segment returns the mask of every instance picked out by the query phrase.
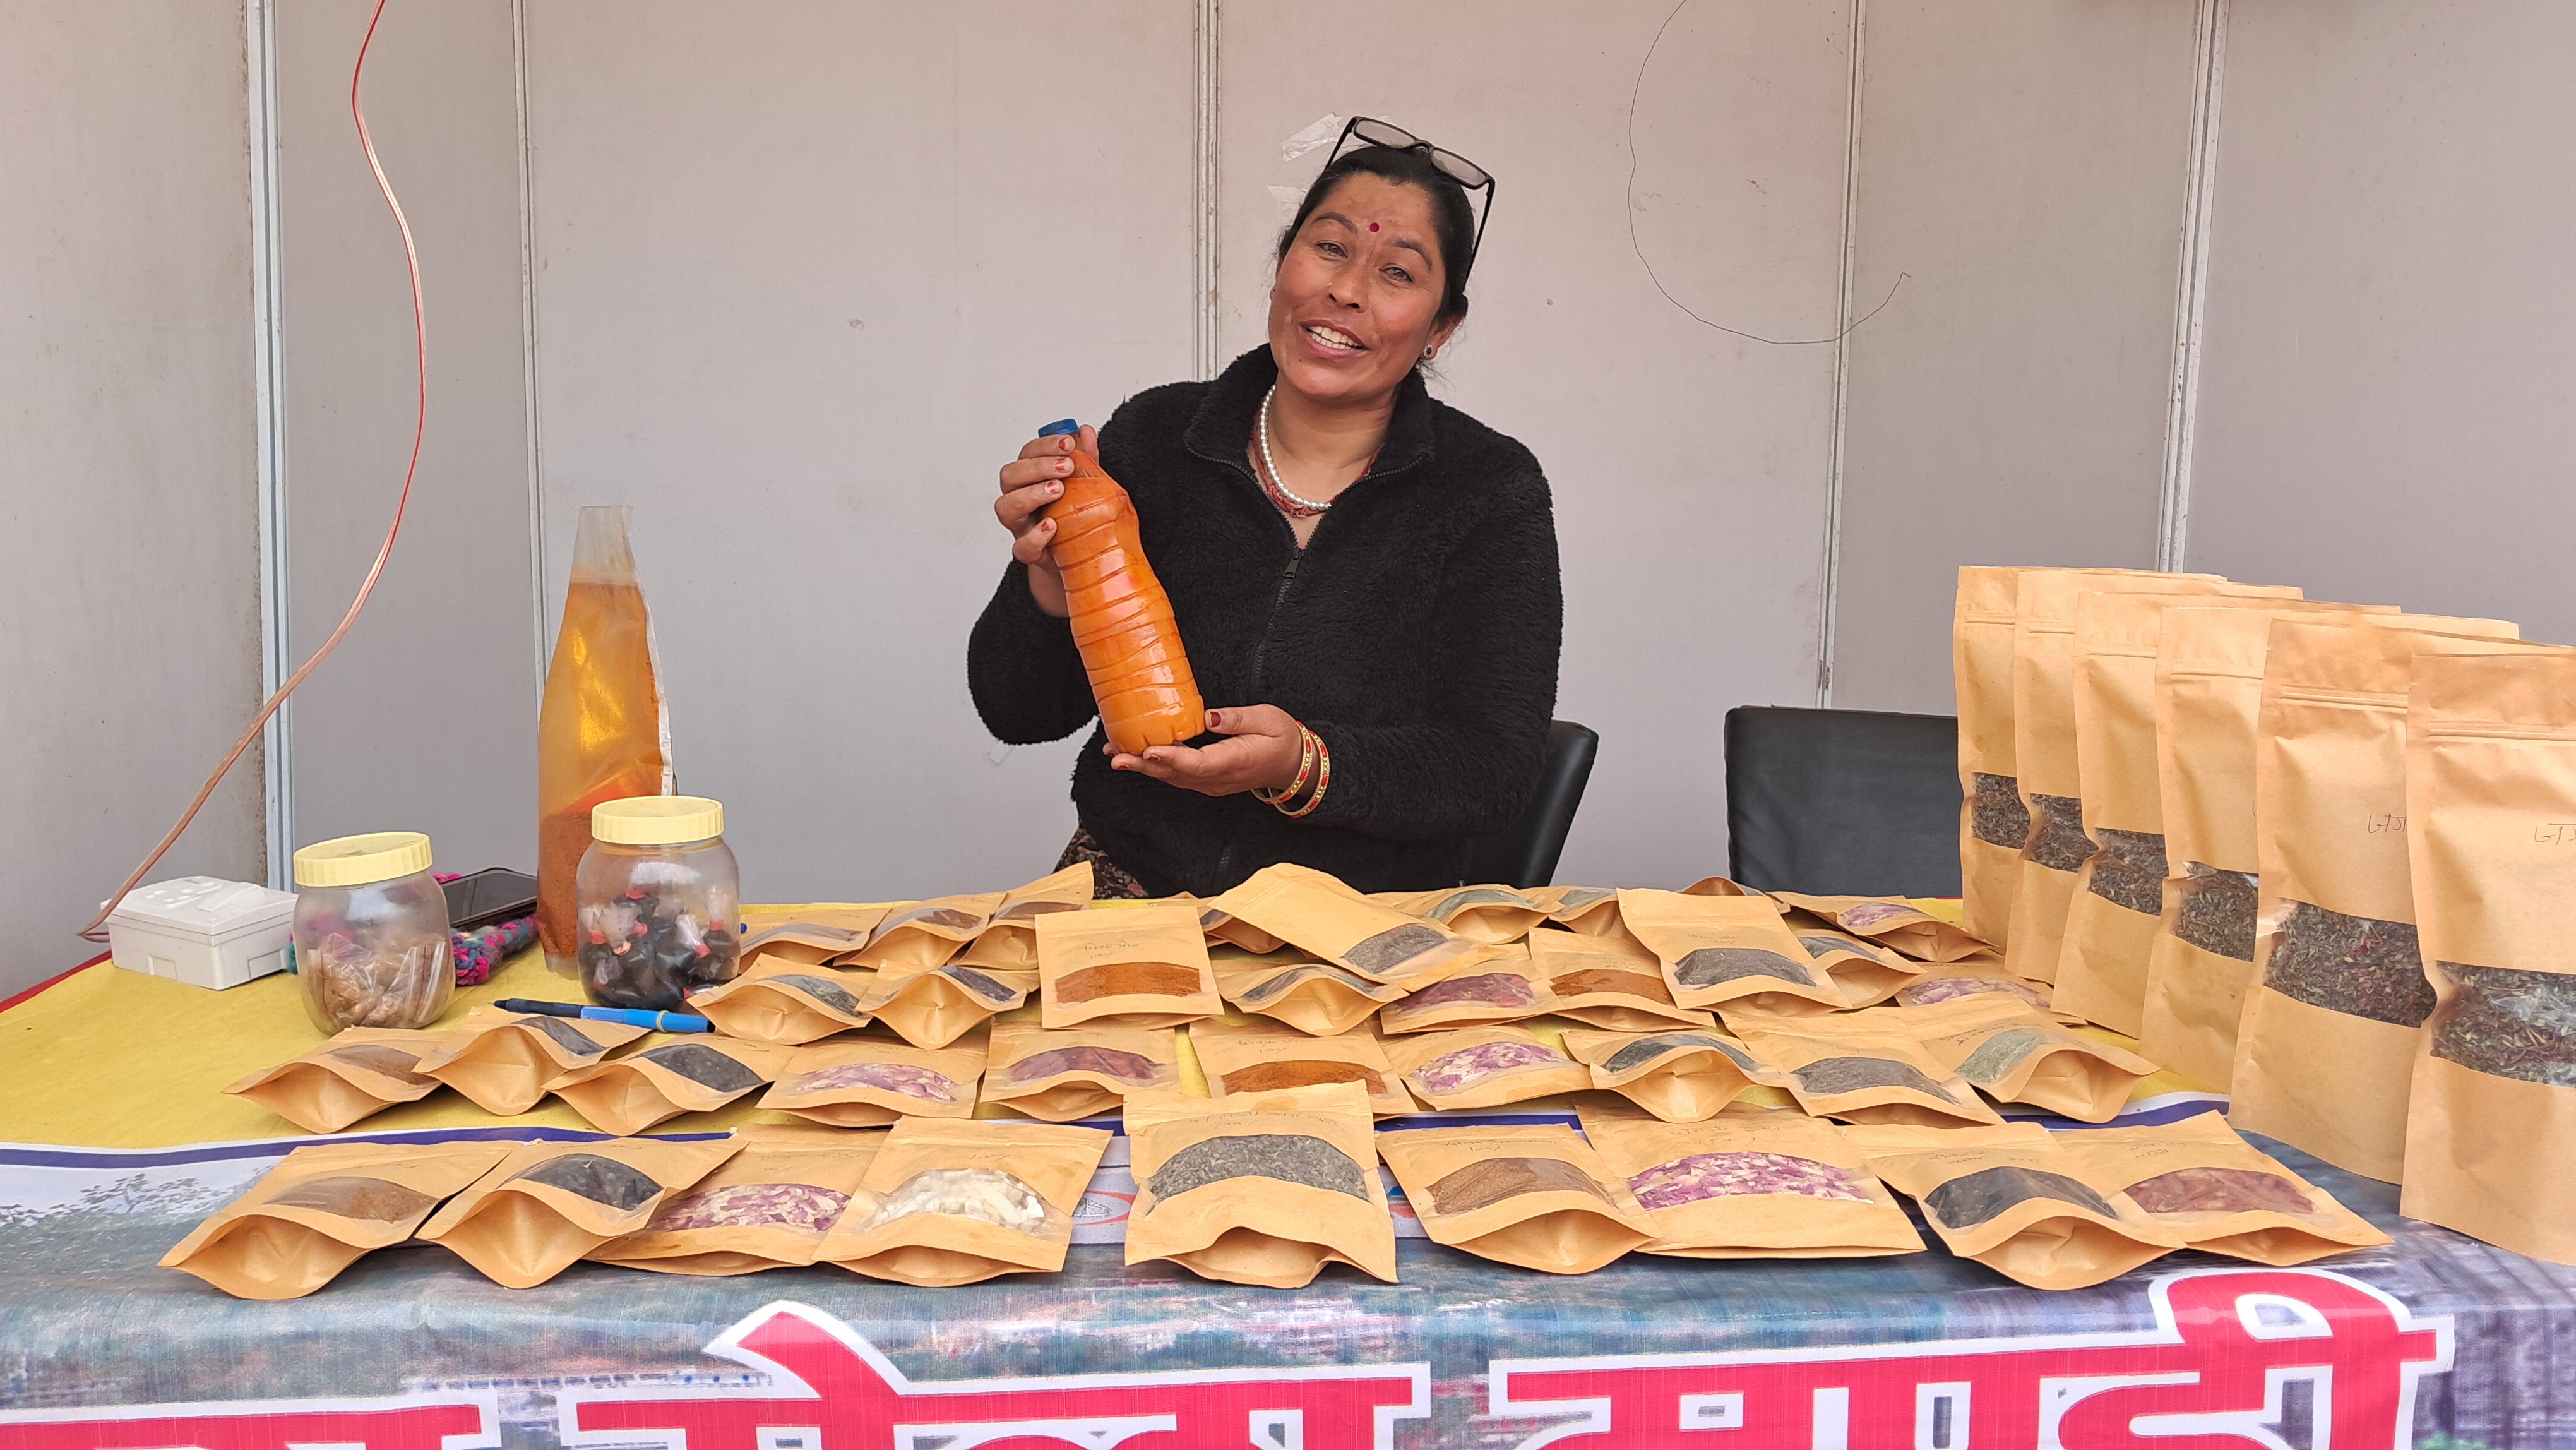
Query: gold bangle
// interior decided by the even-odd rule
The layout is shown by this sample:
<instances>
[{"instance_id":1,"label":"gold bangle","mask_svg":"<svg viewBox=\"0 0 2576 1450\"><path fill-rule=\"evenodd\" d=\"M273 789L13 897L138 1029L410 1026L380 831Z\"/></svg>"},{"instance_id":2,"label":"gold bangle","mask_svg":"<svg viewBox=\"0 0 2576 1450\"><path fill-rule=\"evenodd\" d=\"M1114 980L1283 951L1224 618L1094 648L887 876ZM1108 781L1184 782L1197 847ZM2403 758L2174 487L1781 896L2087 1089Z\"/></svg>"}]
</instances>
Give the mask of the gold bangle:
<instances>
[{"instance_id":1,"label":"gold bangle","mask_svg":"<svg viewBox=\"0 0 2576 1450\"><path fill-rule=\"evenodd\" d=\"M1287 787L1274 791L1256 788L1252 793L1265 803L1275 806L1296 796L1307 784L1317 758L1318 739L1300 723L1301 751L1300 766L1293 780Z\"/></svg>"},{"instance_id":2,"label":"gold bangle","mask_svg":"<svg viewBox=\"0 0 2576 1450\"><path fill-rule=\"evenodd\" d=\"M1331 776L1331 762L1328 745L1310 730L1306 734L1315 742L1319 757L1319 769L1313 793L1304 804L1293 809L1282 806L1277 807L1290 819L1299 819L1311 814L1320 807L1328 790Z\"/></svg>"}]
</instances>

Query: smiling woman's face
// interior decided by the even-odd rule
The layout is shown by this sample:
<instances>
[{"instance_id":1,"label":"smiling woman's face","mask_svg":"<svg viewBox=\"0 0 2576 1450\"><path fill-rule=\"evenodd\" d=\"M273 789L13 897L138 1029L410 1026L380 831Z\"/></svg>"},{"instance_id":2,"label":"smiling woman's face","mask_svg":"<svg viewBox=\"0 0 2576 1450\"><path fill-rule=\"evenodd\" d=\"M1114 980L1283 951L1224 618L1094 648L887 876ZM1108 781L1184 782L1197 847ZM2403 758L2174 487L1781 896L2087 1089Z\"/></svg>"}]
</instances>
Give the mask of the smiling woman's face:
<instances>
[{"instance_id":1,"label":"smiling woman's face","mask_svg":"<svg viewBox=\"0 0 2576 1450\"><path fill-rule=\"evenodd\" d=\"M1428 195L1417 187L1361 172L1341 181L1309 215L1279 264L1270 298L1269 342L1284 384L1316 402L1341 405L1374 404L1390 395L1427 349L1442 345L1456 324L1436 319L1447 284Z\"/></svg>"}]
</instances>

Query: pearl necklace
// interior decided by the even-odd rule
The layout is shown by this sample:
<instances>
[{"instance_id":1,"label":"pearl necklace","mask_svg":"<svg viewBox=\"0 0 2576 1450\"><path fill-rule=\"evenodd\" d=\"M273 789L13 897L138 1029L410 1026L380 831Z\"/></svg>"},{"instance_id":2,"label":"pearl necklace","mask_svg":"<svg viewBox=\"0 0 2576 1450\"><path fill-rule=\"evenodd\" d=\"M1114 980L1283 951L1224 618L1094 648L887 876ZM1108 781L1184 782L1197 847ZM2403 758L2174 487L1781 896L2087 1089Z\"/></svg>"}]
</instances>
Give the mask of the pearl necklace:
<instances>
[{"instance_id":1,"label":"pearl necklace","mask_svg":"<svg viewBox=\"0 0 2576 1450\"><path fill-rule=\"evenodd\" d=\"M1259 416L1257 437L1264 476L1262 480L1265 490L1282 511L1292 517L1302 518L1319 516L1329 510L1331 503L1308 500L1288 489L1280 479L1272 455L1270 436L1270 412L1276 389L1275 381L1264 398Z\"/></svg>"}]
</instances>

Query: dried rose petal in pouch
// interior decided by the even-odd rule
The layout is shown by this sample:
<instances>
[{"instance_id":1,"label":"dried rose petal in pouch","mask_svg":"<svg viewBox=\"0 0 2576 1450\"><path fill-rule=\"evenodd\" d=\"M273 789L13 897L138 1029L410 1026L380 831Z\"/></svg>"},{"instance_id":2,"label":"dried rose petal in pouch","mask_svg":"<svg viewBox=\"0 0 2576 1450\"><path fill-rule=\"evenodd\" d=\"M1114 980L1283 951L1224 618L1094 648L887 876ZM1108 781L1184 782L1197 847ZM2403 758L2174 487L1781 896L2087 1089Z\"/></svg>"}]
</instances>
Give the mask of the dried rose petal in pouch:
<instances>
[{"instance_id":1,"label":"dried rose petal in pouch","mask_svg":"<svg viewBox=\"0 0 2576 1450\"><path fill-rule=\"evenodd\" d=\"M630 1268L697 1276L724 1276L813 1263L827 1233L849 1212L872 1213L875 1199L861 1184L884 1135L799 1126L761 1125L738 1131L742 1152L688 1191L668 1198L643 1230L606 1242L585 1257Z\"/></svg>"},{"instance_id":2,"label":"dried rose petal in pouch","mask_svg":"<svg viewBox=\"0 0 2576 1450\"><path fill-rule=\"evenodd\" d=\"M1004 1022L993 1027L981 1100L1052 1122L1067 1122L1118 1111L1127 1094L1179 1083L1177 1034L1171 1029L1085 1026L1054 1032L1026 1022Z\"/></svg>"},{"instance_id":3,"label":"dried rose petal in pouch","mask_svg":"<svg viewBox=\"0 0 2576 1450\"><path fill-rule=\"evenodd\" d=\"M1697 1258L1873 1256L1918 1251L1924 1246L1894 1196L1866 1169L1862 1156L1832 1124L1794 1112L1737 1108L1695 1123L1663 1123L1630 1107L1587 1102L1579 1112L1585 1135L1635 1194L1657 1236L1643 1252Z\"/></svg>"},{"instance_id":4,"label":"dried rose petal in pouch","mask_svg":"<svg viewBox=\"0 0 2576 1450\"><path fill-rule=\"evenodd\" d=\"M1524 1027L1502 1025L1415 1034L1389 1039L1385 1044L1389 1062L1423 1101L1436 1108L1488 1107L1588 1088L1591 1080L1587 1069Z\"/></svg>"},{"instance_id":5,"label":"dried rose petal in pouch","mask_svg":"<svg viewBox=\"0 0 2576 1450\"><path fill-rule=\"evenodd\" d=\"M886 1126L902 1116L971 1117L987 1058L981 1046L973 1043L942 1049L922 1049L895 1042L842 1039L799 1048L776 1083L760 1102L762 1108L791 1113L807 1121L838 1127Z\"/></svg>"},{"instance_id":6,"label":"dried rose petal in pouch","mask_svg":"<svg viewBox=\"0 0 2576 1450\"><path fill-rule=\"evenodd\" d=\"M2192 1247L2282 1268L2354 1249L2387 1244L2389 1237L2238 1135L2222 1115L2212 1111L2170 1124L2064 1132L2053 1136L2066 1152L2089 1169L2097 1182L2118 1184L2139 1210L2179 1235Z\"/></svg>"}]
</instances>

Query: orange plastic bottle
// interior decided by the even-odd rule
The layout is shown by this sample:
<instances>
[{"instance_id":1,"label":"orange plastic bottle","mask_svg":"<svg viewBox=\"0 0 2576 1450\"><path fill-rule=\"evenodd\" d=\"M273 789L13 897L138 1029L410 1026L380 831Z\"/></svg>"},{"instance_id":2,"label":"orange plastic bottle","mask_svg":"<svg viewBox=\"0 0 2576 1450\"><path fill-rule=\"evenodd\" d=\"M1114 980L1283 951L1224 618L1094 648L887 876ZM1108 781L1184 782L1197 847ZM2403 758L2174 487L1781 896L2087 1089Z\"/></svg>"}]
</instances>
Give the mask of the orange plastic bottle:
<instances>
[{"instance_id":1,"label":"orange plastic bottle","mask_svg":"<svg viewBox=\"0 0 2576 1450\"><path fill-rule=\"evenodd\" d=\"M1084 662L1109 742L1120 753L1137 754L1152 745L1182 743L1205 730L1204 711L1167 595L1143 553L1136 512L1126 491L1103 471L1096 459L1077 448L1063 496L1043 512L1058 527L1051 553L1066 588L1074 640ZM1073 419L1042 427L1040 437L1078 433Z\"/></svg>"},{"instance_id":2,"label":"orange plastic bottle","mask_svg":"<svg viewBox=\"0 0 2576 1450\"><path fill-rule=\"evenodd\" d=\"M670 793L667 713L656 667L649 620L627 539L627 508L586 506L581 512L565 607L542 701L539 725L538 930L550 967L577 976L576 870L592 838L590 810L606 800Z\"/></svg>"}]
</instances>

